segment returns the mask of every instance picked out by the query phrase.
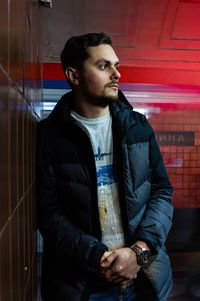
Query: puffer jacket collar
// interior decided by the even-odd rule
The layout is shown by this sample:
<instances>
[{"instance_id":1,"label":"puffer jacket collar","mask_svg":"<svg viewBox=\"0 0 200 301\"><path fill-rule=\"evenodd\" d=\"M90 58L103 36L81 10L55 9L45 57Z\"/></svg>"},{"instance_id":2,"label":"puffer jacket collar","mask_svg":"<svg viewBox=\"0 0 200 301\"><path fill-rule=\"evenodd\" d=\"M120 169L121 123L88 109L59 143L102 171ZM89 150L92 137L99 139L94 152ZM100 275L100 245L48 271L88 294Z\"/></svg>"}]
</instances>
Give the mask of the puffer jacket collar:
<instances>
[{"instance_id":1,"label":"puffer jacket collar","mask_svg":"<svg viewBox=\"0 0 200 301\"><path fill-rule=\"evenodd\" d=\"M64 94L58 102L51 113L50 112L49 118L51 119L55 119L65 121L71 120L74 118L71 118L70 112L73 106L73 98L74 100L73 92L69 92L69 93Z\"/></svg>"},{"instance_id":2,"label":"puffer jacket collar","mask_svg":"<svg viewBox=\"0 0 200 301\"><path fill-rule=\"evenodd\" d=\"M132 107L125 97L123 93L119 90L118 97L118 101L114 102L110 105L110 111L114 118L116 117L120 123L119 125L122 131L124 133L128 126L129 127L135 124L134 116L133 116L132 112L133 108ZM57 104L49 116L50 119L54 119L61 120L67 122L72 123L75 121L74 120L71 116L70 112L73 108L74 96L73 92L69 92L65 94L64 94L58 102ZM126 113L129 112L129 114Z\"/></svg>"},{"instance_id":3,"label":"puffer jacket collar","mask_svg":"<svg viewBox=\"0 0 200 301\"><path fill-rule=\"evenodd\" d=\"M119 92L119 99L117 102L113 102L111 106L110 105L110 110L113 118L117 135L120 135L122 140L128 128L130 128L136 124L136 123L133 112L133 108L127 100L124 95L120 90ZM114 121L116 120L117 122Z\"/></svg>"}]
</instances>

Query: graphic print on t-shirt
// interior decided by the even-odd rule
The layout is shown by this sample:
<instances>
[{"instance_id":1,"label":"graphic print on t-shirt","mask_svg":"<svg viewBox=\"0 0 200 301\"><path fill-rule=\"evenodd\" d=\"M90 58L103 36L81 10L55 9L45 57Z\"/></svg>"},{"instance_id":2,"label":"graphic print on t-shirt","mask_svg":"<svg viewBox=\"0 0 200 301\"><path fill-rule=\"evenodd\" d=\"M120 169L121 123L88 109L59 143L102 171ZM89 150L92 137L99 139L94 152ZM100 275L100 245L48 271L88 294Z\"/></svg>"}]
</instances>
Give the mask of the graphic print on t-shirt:
<instances>
[{"instance_id":1,"label":"graphic print on t-shirt","mask_svg":"<svg viewBox=\"0 0 200 301\"><path fill-rule=\"evenodd\" d=\"M116 182L116 178L114 172L114 166L112 165L108 165L106 166L97 166L97 184L98 186L105 185L110 185Z\"/></svg>"},{"instance_id":2,"label":"graphic print on t-shirt","mask_svg":"<svg viewBox=\"0 0 200 301\"><path fill-rule=\"evenodd\" d=\"M97 176L98 198L98 202L102 233L102 241L111 249L120 247L124 246L124 237L121 223L121 219L119 203L118 188L115 167L113 163L113 153L107 151L107 147L102 153L100 145L98 148L98 153L95 153L96 164ZM112 150L112 141L110 147L110 150ZM109 143L105 146L109 147Z\"/></svg>"},{"instance_id":3,"label":"graphic print on t-shirt","mask_svg":"<svg viewBox=\"0 0 200 301\"><path fill-rule=\"evenodd\" d=\"M96 161L97 160L103 160L104 156L107 156L112 154L110 153L101 153L100 147L98 147L98 153L94 155Z\"/></svg>"},{"instance_id":4,"label":"graphic print on t-shirt","mask_svg":"<svg viewBox=\"0 0 200 301\"><path fill-rule=\"evenodd\" d=\"M100 221L101 225L102 235L102 242L110 249L122 247L124 246L124 236L121 218L121 212L119 202L119 197L117 179L115 170L115 166L113 163L113 151L112 124L112 119L109 113L103 117L92 119L88 119L84 118L73 112L72 116L82 124L87 131L90 138L91 144L93 149L96 167L97 179L98 204Z\"/></svg>"}]
</instances>

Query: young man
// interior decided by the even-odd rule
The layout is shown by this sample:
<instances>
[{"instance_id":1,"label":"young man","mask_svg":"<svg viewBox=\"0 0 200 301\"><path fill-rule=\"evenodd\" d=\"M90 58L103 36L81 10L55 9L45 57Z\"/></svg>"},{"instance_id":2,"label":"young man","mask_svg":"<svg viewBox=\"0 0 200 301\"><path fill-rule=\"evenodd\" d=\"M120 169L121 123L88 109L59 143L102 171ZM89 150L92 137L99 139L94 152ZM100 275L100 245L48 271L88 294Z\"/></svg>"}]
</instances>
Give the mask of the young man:
<instances>
[{"instance_id":1,"label":"young man","mask_svg":"<svg viewBox=\"0 0 200 301\"><path fill-rule=\"evenodd\" d=\"M38 191L38 217L39 225L44 241L42 277L42 295L44 301L115 300L158 300L163 301L167 299L172 286L171 268L164 244L171 225L172 211L172 190L153 131L145 117L134 111L118 87L120 75L118 71L119 61L113 49L110 36L103 33L94 33L70 38L65 45L61 57L64 72L72 88L72 92L65 94L60 100L48 118L40 122L38 130L38 157L37 161Z\"/></svg>"}]
</instances>

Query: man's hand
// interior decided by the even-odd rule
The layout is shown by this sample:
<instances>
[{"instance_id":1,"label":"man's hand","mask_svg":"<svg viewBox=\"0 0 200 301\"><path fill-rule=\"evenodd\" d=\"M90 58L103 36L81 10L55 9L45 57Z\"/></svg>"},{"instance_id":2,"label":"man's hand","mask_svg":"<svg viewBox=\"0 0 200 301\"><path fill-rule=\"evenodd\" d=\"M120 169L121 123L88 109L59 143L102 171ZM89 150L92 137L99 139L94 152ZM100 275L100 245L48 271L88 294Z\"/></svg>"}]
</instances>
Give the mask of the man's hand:
<instances>
[{"instance_id":1,"label":"man's hand","mask_svg":"<svg viewBox=\"0 0 200 301\"><path fill-rule=\"evenodd\" d=\"M140 266L137 264L136 255L134 251L129 248L121 248L119 249L113 249L115 250L105 252L101 260L100 265L100 274L107 279L107 280L116 284L124 285L131 281L132 279L136 279L138 271L140 270Z\"/></svg>"},{"instance_id":2,"label":"man's hand","mask_svg":"<svg viewBox=\"0 0 200 301\"><path fill-rule=\"evenodd\" d=\"M112 254L113 250L109 251L106 251L103 255L101 259L100 264L106 259L106 257L110 256Z\"/></svg>"}]
</instances>

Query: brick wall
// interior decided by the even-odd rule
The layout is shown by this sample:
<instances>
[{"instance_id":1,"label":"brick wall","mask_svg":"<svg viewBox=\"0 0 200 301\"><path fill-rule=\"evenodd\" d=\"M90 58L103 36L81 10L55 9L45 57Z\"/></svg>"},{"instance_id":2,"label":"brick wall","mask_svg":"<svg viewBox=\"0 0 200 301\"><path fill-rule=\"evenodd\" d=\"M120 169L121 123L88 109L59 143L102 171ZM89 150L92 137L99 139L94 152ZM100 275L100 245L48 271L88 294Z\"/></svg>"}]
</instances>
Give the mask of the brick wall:
<instances>
[{"instance_id":1,"label":"brick wall","mask_svg":"<svg viewBox=\"0 0 200 301\"><path fill-rule=\"evenodd\" d=\"M159 137L157 134L157 140L159 144L170 180L174 188L174 204L175 208L200 208L200 133L200 110L196 109L194 105L194 110L161 110L160 114L153 115L149 120L156 133L164 132L162 135L166 134L166 137ZM184 135L184 134L189 132L189 143ZM174 132L171 134L177 136L170 136L170 132ZM164 145L162 145L162 140L165 140ZM180 143L185 144L189 145L180 145ZM193 134L194 136L194 142L193 139Z\"/></svg>"}]
</instances>

